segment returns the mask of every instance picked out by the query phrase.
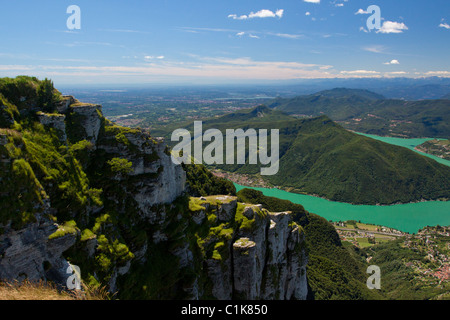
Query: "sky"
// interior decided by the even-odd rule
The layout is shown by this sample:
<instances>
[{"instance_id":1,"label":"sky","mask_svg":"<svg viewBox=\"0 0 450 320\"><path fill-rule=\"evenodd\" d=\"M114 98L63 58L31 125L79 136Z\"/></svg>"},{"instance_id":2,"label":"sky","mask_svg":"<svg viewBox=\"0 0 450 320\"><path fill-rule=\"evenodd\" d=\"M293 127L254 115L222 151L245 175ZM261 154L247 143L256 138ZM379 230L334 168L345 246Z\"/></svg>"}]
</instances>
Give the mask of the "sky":
<instances>
[{"instance_id":1,"label":"sky","mask_svg":"<svg viewBox=\"0 0 450 320\"><path fill-rule=\"evenodd\" d=\"M192 84L253 83L287 81L299 79L371 77L409 77L414 78L434 76L450 77L450 0L300 0L278 1L254 0L130 0L126 1L110 0L18 0L12 1L0 0L0 77L23 75L52 78L56 85L79 84L89 85L104 84ZM375 6L380 11L374 10L369 10L370 6Z\"/></svg>"}]
</instances>

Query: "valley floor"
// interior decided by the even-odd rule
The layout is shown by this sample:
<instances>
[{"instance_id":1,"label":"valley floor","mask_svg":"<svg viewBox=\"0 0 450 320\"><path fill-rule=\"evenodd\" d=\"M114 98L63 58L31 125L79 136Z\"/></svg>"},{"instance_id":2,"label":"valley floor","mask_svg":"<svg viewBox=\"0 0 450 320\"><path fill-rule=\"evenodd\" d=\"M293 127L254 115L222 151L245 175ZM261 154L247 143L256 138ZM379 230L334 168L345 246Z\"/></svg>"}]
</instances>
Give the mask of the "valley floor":
<instances>
[{"instance_id":1,"label":"valley floor","mask_svg":"<svg viewBox=\"0 0 450 320\"><path fill-rule=\"evenodd\" d=\"M355 221L347 221L333 223L344 246L355 248L368 265L378 265L381 271L384 295L393 299L450 299L450 227L427 227L421 230L417 234L411 235L386 227L360 223Z\"/></svg>"}]
</instances>

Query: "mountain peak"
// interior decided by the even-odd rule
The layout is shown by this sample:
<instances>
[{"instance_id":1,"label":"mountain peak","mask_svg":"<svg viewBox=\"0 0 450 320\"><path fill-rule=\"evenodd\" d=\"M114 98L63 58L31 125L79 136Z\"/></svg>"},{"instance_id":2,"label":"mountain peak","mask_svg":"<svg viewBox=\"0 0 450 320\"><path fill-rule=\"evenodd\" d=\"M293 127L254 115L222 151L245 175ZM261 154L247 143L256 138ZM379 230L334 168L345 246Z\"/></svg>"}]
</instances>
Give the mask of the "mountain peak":
<instances>
[{"instance_id":1,"label":"mountain peak","mask_svg":"<svg viewBox=\"0 0 450 320\"><path fill-rule=\"evenodd\" d=\"M268 107L264 105L260 105L256 107L249 113L258 117L263 117L273 112L273 110Z\"/></svg>"},{"instance_id":2,"label":"mountain peak","mask_svg":"<svg viewBox=\"0 0 450 320\"><path fill-rule=\"evenodd\" d=\"M315 96L323 96L331 98L347 98L350 96L356 96L372 100L383 100L386 98L385 97L381 95L368 90L362 89L340 88L333 88L335 89L326 90L318 92L312 95Z\"/></svg>"}]
</instances>

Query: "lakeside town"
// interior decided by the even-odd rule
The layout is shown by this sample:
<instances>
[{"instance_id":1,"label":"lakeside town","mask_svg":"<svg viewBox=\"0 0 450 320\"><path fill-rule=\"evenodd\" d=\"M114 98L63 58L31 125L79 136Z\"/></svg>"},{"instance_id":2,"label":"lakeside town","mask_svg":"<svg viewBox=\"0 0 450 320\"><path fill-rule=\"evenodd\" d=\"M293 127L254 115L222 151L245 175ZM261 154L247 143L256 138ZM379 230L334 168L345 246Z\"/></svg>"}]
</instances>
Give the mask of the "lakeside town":
<instances>
[{"instance_id":1,"label":"lakeside town","mask_svg":"<svg viewBox=\"0 0 450 320\"><path fill-rule=\"evenodd\" d=\"M405 233L395 229L387 227L357 222L353 220L347 221L332 222L344 246L354 246L355 248L362 249L370 248L370 252L377 251L377 244L382 244L388 241L397 241L398 248L406 249L409 253L403 256L401 262L413 272L415 281L431 287L440 287L444 288L450 284L450 226L428 226L420 230L415 234ZM372 259L372 255L369 254L365 261L369 264Z\"/></svg>"},{"instance_id":2,"label":"lakeside town","mask_svg":"<svg viewBox=\"0 0 450 320\"><path fill-rule=\"evenodd\" d=\"M362 248L396 239L399 237L405 236L408 234L392 228L364 223L358 222L354 220L350 220L346 221L331 222L334 226L341 239L345 245L348 243L355 246L355 247Z\"/></svg>"},{"instance_id":3,"label":"lakeside town","mask_svg":"<svg viewBox=\"0 0 450 320\"><path fill-rule=\"evenodd\" d=\"M268 188L272 188L274 187L264 180L261 176L257 175L245 174L241 174L211 169L211 171L215 176L226 179L234 183L238 184L242 186Z\"/></svg>"},{"instance_id":4,"label":"lakeside town","mask_svg":"<svg viewBox=\"0 0 450 320\"><path fill-rule=\"evenodd\" d=\"M413 251L420 254L424 258L421 260L415 260L407 263L406 266L413 268L415 272L419 275L420 280L425 281L426 277L437 280L439 285L450 280L450 226L445 227L439 226L427 227L420 230L417 235L410 235L405 238L403 245Z\"/></svg>"}]
</instances>

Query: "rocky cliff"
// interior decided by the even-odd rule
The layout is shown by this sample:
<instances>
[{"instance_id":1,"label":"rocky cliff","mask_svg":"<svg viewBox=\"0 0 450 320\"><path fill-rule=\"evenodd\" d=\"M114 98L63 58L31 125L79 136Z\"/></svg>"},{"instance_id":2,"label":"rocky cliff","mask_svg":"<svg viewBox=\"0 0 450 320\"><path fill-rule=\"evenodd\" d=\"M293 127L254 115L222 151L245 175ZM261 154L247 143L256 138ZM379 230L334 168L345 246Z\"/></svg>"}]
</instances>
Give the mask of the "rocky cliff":
<instances>
[{"instance_id":1,"label":"rocky cliff","mask_svg":"<svg viewBox=\"0 0 450 320\"><path fill-rule=\"evenodd\" d=\"M62 97L52 113L46 113L30 103L26 110L2 103L0 110L12 111L0 115L9 121L2 122L0 145L0 279L48 279L65 286L69 263L79 267L83 281L92 285L105 285L122 299L163 299L167 298L202 299L305 299L307 292L305 268L307 260L305 253L303 231L289 212L271 213L260 206L240 204L234 196L223 195L194 198L186 194L186 174L182 167L172 163L169 151L164 142L153 138L145 130L124 128L115 125L102 116L101 106L81 103L72 97Z\"/></svg>"},{"instance_id":2,"label":"rocky cliff","mask_svg":"<svg viewBox=\"0 0 450 320\"><path fill-rule=\"evenodd\" d=\"M200 293L220 299L305 299L307 294L306 267L306 258L304 248L304 236L303 229L293 221L293 215L289 212L283 212L275 213L269 212L260 205L251 205L237 202L236 197L224 196L211 196L204 198L191 198L190 210L192 214L192 219L199 227L209 225L208 233L196 232L197 241L201 249L204 261L204 272L211 285L202 288Z\"/></svg>"}]
</instances>

